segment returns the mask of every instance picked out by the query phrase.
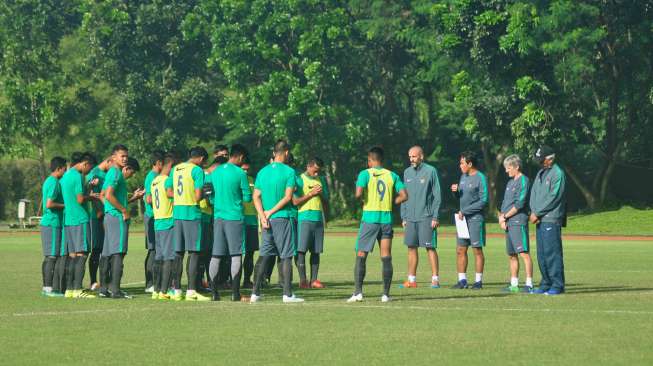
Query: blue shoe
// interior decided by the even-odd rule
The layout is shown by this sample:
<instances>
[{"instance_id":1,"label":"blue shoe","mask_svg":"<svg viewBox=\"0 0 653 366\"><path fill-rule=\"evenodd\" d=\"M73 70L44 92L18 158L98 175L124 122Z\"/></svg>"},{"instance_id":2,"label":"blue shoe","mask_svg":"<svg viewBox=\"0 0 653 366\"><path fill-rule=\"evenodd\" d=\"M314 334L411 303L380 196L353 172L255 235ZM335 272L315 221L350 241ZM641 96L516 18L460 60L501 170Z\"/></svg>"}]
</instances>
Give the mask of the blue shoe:
<instances>
[{"instance_id":1,"label":"blue shoe","mask_svg":"<svg viewBox=\"0 0 653 366\"><path fill-rule=\"evenodd\" d=\"M534 294L544 294L548 292L549 290L550 289L537 288L535 289L533 289L531 293Z\"/></svg>"},{"instance_id":2,"label":"blue shoe","mask_svg":"<svg viewBox=\"0 0 653 366\"><path fill-rule=\"evenodd\" d=\"M440 283L438 282L440 281L432 281L431 286L432 289L437 289L441 287Z\"/></svg>"},{"instance_id":3,"label":"blue shoe","mask_svg":"<svg viewBox=\"0 0 653 366\"><path fill-rule=\"evenodd\" d=\"M467 280L459 280L456 285L455 285L450 288L455 289L467 289L468 287L468 285Z\"/></svg>"},{"instance_id":4,"label":"blue shoe","mask_svg":"<svg viewBox=\"0 0 653 366\"><path fill-rule=\"evenodd\" d=\"M531 286L523 286L520 292L522 293L533 294L534 292L534 288Z\"/></svg>"},{"instance_id":5,"label":"blue shoe","mask_svg":"<svg viewBox=\"0 0 653 366\"><path fill-rule=\"evenodd\" d=\"M549 289L546 293L545 291L545 295L551 296L558 295L562 294L564 291L556 289Z\"/></svg>"},{"instance_id":6,"label":"blue shoe","mask_svg":"<svg viewBox=\"0 0 653 366\"><path fill-rule=\"evenodd\" d=\"M482 289L483 285L482 287L482 281L477 281L479 282L475 282L472 286L471 289L476 290L478 290Z\"/></svg>"}]
</instances>

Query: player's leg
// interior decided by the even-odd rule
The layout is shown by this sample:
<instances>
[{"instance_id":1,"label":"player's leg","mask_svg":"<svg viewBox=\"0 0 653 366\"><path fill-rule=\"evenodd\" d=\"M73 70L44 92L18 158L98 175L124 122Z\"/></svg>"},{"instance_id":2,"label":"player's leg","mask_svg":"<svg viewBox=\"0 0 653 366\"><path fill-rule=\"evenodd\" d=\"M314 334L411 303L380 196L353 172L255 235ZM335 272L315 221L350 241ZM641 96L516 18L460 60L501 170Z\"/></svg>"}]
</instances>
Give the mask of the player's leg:
<instances>
[{"instance_id":1,"label":"player's leg","mask_svg":"<svg viewBox=\"0 0 653 366\"><path fill-rule=\"evenodd\" d=\"M90 226L91 233L90 234L91 239L90 239L92 247L88 260L88 268L91 286L90 289L94 291L99 289L98 274L99 265L103 244L104 237L103 222L97 218L91 217ZM95 212L92 212L91 216L95 216Z\"/></svg>"},{"instance_id":2,"label":"player's leg","mask_svg":"<svg viewBox=\"0 0 653 366\"><path fill-rule=\"evenodd\" d=\"M110 286L111 292L111 297L117 299L128 299L132 297L122 290L121 289L121 283L124 270L124 259L128 251L128 236L129 224L120 217L106 214L105 221L110 221L111 225L106 225L107 229L112 231L112 237L116 239L108 242L110 248L109 248L111 271L111 282Z\"/></svg>"},{"instance_id":3,"label":"player's leg","mask_svg":"<svg viewBox=\"0 0 653 366\"><path fill-rule=\"evenodd\" d=\"M456 264L458 276L458 283L451 288L458 289L464 289L468 287L466 273L468 262L467 252L470 244L470 239L463 239L457 238L456 255Z\"/></svg>"},{"instance_id":4,"label":"player's leg","mask_svg":"<svg viewBox=\"0 0 653 366\"><path fill-rule=\"evenodd\" d=\"M485 245L485 222L482 220L470 220L468 223L472 248L475 259L475 281L471 288L474 289L482 289L482 285L484 266L484 255L483 248Z\"/></svg>"},{"instance_id":5,"label":"player's leg","mask_svg":"<svg viewBox=\"0 0 653 366\"><path fill-rule=\"evenodd\" d=\"M258 232L258 226L246 225L246 251L243 263L244 278L242 288L253 288L252 276L254 268L254 253L259 249Z\"/></svg>"},{"instance_id":6,"label":"player's leg","mask_svg":"<svg viewBox=\"0 0 653 366\"><path fill-rule=\"evenodd\" d=\"M42 267L42 295L48 295L52 292L54 273L54 268L56 261L56 234L59 228L47 226L41 226L40 230L41 236L43 258Z\"/></svg>"},{"instance_id":7,"label":"player's leg","mask_svg":"<svg viewBox=\"0 0 653 366\"><path fill-rule=\"evenodd\" d=\"M312 232L311 222L307 221L300 221L298 231L298 240L297 253L295 257L295 262L298 272L300 281L299 286L301 288L309 288L310 286L306 274L306 255L311 240Z\"/></svg>"},{"instance_id":8,"label":"player's leg","mask_svg":"<svg viewBox=\"0 0 653 366\"><path fill-rule=\"evenodd\" d=\"M232 301L241 301L240 284L242 268L242 253L245 247L245 226L244 221L228 220L230 221L225 221L225 231L231 263L230 268L231 279Z\"/></svg>"},{"instance_id":9,"label":"player's leg","mask_svg":"<svg viewBox=\"0 0 653 366\"><path fill-rule=\"evenodd\" d=\"M417 288L416 277L416 272L418 264L418 249L419 243L418 228L418 223L408 221L405 226L404 237L404 243L407 248L407 279L404 283L400 285L400 288Z\"/></svg>"},{"instance_id":10,"label":"player's leg","mask_svg":"<svg viewBox=\"0 0 653 366\"><path fill-rule=\"evenodd\" d=\"M260 254L258 259L254 268L254 281L251 299L250 302L254 303L259 301L261 293L260 291L267 275L268 268L272 266L278 253L272 234L272 228L263 228L261 234Z\"/></svg>"},{"instance_id":11,"label":"player's leg","mask_svg":"<svg viewBox=\"0 0 653 366\"><path fill-rule=\"evenodd\" d=\"M186 300L195 301L207 301L211 298L199 294L196 290L197 288L197 276L199 268L200 254L202 250L202 225L201 220L183 220L184 239L186 244L186 251L188 252L187 273L188 286L186 293Z\"/></svg>"},{"instance_id":12,"label":"player's leg","mask_svg":"<svg viewBox=\"0 0 653 366\"><path fill-rule=\"evenodd\" d=\"M172 288L174 289L174 293L172 299L177 301L183 299L181 282L183 274L183 262L185 254L185 242L184 235L183 220L179 220L175 219L173 227L173 242L175 255L172 272Z\"/></svg>"},{"instance_id":13,"label":"player's leg","mask_svg":"<svg viewBox=\"0 0 653 366\"><path fill-rule=\"evenodd\" d=\"M159 250L161 254L162 265L160 275L160 292L158 298L164 300L171 299L174 293L169 291L171 287L174 264L175 254L173 241L174 241L173 229L167 229L159 232L156 243L157 247L157 255Z\"/></svg>"},{"instance_id":14,"label":"player's leg","mask_svg":"<svg viewBox=\"0 0 653 366\"><path fill-rule=\"evenodd\" d=\"M225 220L221 219L216 219L213 224L214 228L213 233L214 236L213 241L212 257L209 264L209 273L211 282L212 296L212 301L220 301L219 290L221 278L220 273L223 272L226 265L226 258L229 254L228 249L228 244L226 234Z\"/></svg>"},{"instance_id":15,"label":"player's leg","mask_svg":"<svg viewBox=\"0 0 653 366\"><path fill-rule=\"evenodd\" d=\"M294 227L294 223L292 219L287 219L282 218L278 219L271 219L270 222L274 242L279 253L280 263L279 268L282 274L282 282L283 295L282 299L284 303L294 302L303 302L304 300L295 296L292 289L292 277L293 265L292 261L296 248L296 231Z\"/></svg>"},{"instance_id":16,"label":"player's leg","mask_svg":"<svg viewBox=\"0 0 653 366\"><path fill-rule=\"evenodd\" d=\"M381 299L382 302L390 301L390 291L393 275L392 255L391 253L393 233L392 224L381 224L381 230L379 238L381 259L382 263L382 275L384 287L383 288L383 295Z\"/></svg>"},{"instance_id":17,"label":"player's leg","mask_svg":"<svg viewBox=\"0 0 653 366\"><path fill-rule=\"evenodd\" d=\"M150 293L154 292L154 288L153 284L154 278L155 246L154 218L148 215L144 215L144 227L145 233L144 237L145 243L145 248L147 252L144 261L145 290L146 293Z\"/></svg>"},{"instance_id":18,"label":"player's leg","mask_svg":"<svg viewBox=\"0 0 653 366\"><path fill-rule=\"evenodd\" d=\"M541 225L546 226L544 233L544 240L548 249L546 258L548 274L551 281L551 286L546 295L556 295L564 292L565 288L564 266L561 237L561 227L559 224L549 223L544 223Z\"/></svg>"},{"instance_id":19,"label":"player's leg","mask_svg":"<svg viewBox=\"0 0 653 366\"><path fill-rule=\"evenodd\" d=\"M521 252L519 252L519 255L522 259L524 263L524 267L526 274L526 278L525 285L522 291L528 293L533 293L533 265L531 257L529 253L530 247L529 237L528 232L528 225L524 225L519 227L519 233L522 241L522 245Z\"/></svg>"},{"instance_id":20,"label":"player's leg","mask_svg":"<svg viewBox=\"0 0 653 366\"><path fill-rule=\"evenodd\" d=\"M363 300L363 284L366 274L366 263L368 254L373 250L378 235L380 234L381 228L381 224L372 224L363 222L360 226L355 247L356 253L354 271L354 283L355 287L353 295L346 302L358 302Z\"/></svg>"},{"instance_id":21,"label":"player's leg","mask_svg":"<svg viewBox=\"0 0 653 366\"><path fill-rule=\"evenodd\" d=\"M86 261L88 257L88 253L92 247L89 238L90 226L89 222L78 226L79 234L76 239L78 246L75 260L74 277L74 281L73 285L79 296L83 296L82 292L83 284L83 280L85 273L86 265Z\"/></svg>"},{"instance_id":22,"label":"player's leg","mask_svg":"<svg viewBox=\"0 0 653 366\"><path fill-rule=\"evenodd\" d=\"M324 225L322 221L320 221L315 223L313 242L313 246L308 248L311 253L310 258L310 264L311 278L310 282L311 288L323 288L324 286L318 278L318 274L320 262L320 257L324 247Z\"/></svg>"},{"instance_id":23,"label":"player's leg","mask_svg":"<svg viewBox=\"0 0 653 366\"><path fill-rule=\"evenodd\" d=\"M546 230L545 231L545 226L540 223L536 225L536 233L537 255L538 266L541 274L541 278L540 283L538 288L533 291L537 294L542 294L546 292L550 289L551 285L551 281L548 270L547 265L546 257L547 257L548 248L545 242L544 234Z\"/></svg>"}]
</instances>

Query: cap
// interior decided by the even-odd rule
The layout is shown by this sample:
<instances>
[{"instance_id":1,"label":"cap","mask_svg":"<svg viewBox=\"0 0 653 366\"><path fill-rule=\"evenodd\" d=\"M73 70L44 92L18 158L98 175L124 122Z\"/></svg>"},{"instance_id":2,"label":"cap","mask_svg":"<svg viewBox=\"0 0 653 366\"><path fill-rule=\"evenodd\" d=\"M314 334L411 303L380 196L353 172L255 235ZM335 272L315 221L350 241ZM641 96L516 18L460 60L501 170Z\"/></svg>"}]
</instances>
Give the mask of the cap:
<instances>
[{"instance_id":1,"label":"cap","mask_svg":"<svg viewBox=\"0 0 653 366\"><path fill-rule=\"evenodd\" d=\"M541 145L537 150L534 155L534 159L540 163L545 160L546 157L555 154L554 150L549 146L545 145Z\"/></svg>"}]
</instances>

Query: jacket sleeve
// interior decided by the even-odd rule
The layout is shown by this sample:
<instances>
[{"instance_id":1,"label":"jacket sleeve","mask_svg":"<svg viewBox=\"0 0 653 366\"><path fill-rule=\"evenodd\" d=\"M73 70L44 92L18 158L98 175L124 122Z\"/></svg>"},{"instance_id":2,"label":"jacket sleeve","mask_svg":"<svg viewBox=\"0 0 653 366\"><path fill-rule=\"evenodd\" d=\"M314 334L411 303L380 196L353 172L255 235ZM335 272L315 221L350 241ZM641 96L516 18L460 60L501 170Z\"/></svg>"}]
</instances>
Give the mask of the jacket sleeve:
<instances>
[{"instance_id":1,"label":"jacket sleeve","mask_svg":"<svg viewBox=\"0 0 653 366\"><path fill-rule=\"evenodd\" d=\"M442 200L442 196L438 174L436 169L433 169L432 176L432 188L433 200L432 205L433 209L433 213L432 220L438 220L439 216L439 212Z\"/></svg>"},{"instance_id":2,"label":"jacket sleeve","mask_svg":"<svg viewBox=\"0 0 653 366\"><path fill-rule=\"evenodd\" d=\"M514 207L518 210L522 210L526 205L526 199L528 195L529 183L527 178L523 175L522 174L520 181L520 186L519 197L518 195L516 202L515 200Z\"/></svg>"},{"instance_id":3,"label":"jacket sleeve","mask_svg":"<svg viewBox=\"0 0 653 366\"><path fill-rule=\"evenodd\" d=\"M538 217L542 217L556 208L562 203L564 193L566 189L565 178L564 174L559 167L555 167L554 173L555 175L551 180L548 192L542 192L539 196L541 197L541 201L536 210L534 208L533 213Z\"/></svg>"}]
</instances>

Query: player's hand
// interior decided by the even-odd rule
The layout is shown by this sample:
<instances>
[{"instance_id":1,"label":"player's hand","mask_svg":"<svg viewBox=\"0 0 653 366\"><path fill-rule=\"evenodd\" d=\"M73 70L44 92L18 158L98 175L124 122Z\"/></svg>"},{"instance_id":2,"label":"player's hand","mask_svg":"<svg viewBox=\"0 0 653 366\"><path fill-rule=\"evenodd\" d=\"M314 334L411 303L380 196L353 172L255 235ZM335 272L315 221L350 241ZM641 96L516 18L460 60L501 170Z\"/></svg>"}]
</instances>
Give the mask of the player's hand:
<instances>
[{"instance_id":1,"label":"player's hand","mask_svg":"<svg viewBox=\"0 0 653 366\"><path fill-rule=\"evenodd\" d=\"M130 219L130 215L129 211L125 209L125 210L122 211L123 220L126 221Z\"/></svg>"},{"instance_id":2,"label":"player's hand","mask_svg":"<svg viewBox=\"0 0 653 366\"><path fill-rule=\"evenodd\" d=\"M138 189L133 192L133 197L138 198L140 198L144 196L145 192L145 190L143 189Z\"/></svg>"},{"instance_id":3,"label":"player's hand","mask_svg":"<svg viewBox=\"0 0 653 366\"><path fill-rule=\"evenodd\" d=\"M404 219L402 222L402 227L404 227L405 228L407 224L407 223Z\"/></svg>"},{"instance_id":4,"label":"player's hand","mask_svg":"<svg viewBox=\"0 0 653 366\"><path fill-rule=\"evenodd\" d=\"M90 194L89 192L89 197L92 199L99 200L100 198L100 193L91 192Z\"/></svg>"},{"instance_id":5,"label":"player's hand","mask_svg":"<svg viewBox=\"0 0 653 366\"><path fill-rule=\"evenodd\" d=\"M93 186L97 186L99 183L99 178L96 178L92 179L89 183L89 185Z\"/></svg>"},{"instance_id":6,"label":"player's hand","mask_svg":"<svg viewBox=\"0 0 653 366\"><path fill-rule=\"evenodd\" d=\"M458 184L452 184L451 187L451 191L453 192L457 192L458 190Z\"/></svg>"},{"instance_id":7,"label":"player's hand","mask_svg":"<svg viewBox=\"0 0 653 366\"><path fill-rule=\"evenodd\" d=\"M507 229L507 223L504 221L500 221L500 226L505 232Z\"/></svg>"},{"instance_id":8,"label":"player's hand","mask_svg":"<svg viewBox=\"0 0 653 366\"><path fill-rule=\"evenodd\" d=\"M310 193L311 196L315 196L319 195L322 191L322 186L320 185L316 185L318 186L313 187Z\"/></svg>"},{"instance_id":9,"label":"player's hand","mask_svg":"<svg viewBox=\"0 0 653 366\"><path fill-rule=\"evenodd\" d=\"M464 216L461 210L460 212L459 210L458 215L459 220L463 220Z\"/></svg>"},{"instance_id":10,"label":"player's hand","mask_svg":"<svg viewBox=\"0 0 653 366\"><path fill-rule=\"evenodd\" d=\"M534 224L537 224L539 222L539 218L534 214L532 212L529 218L529 221Z\"/></svg>"},{"instance_id":11,"label":"player's hand","mask_svg":"<svg viewBox=\"0 0 653 366\"><path fill-rule=\"evenodd\" d=\"M433 219L431 222L431 226L433 229L438 228L439 228L439 221L437 219Z\"/></svg>"},{"instance_id":12,"label":"player's hand","mask_svg":"<svg viewBox=\"0 0 653 366\"><path fill-rule=\"evenodd\" d=\"M270 227L270 224L268 218L266 217L262 217L260 220L262 228L267 229L271 228Z\"/></svg>"}]
</instances>

